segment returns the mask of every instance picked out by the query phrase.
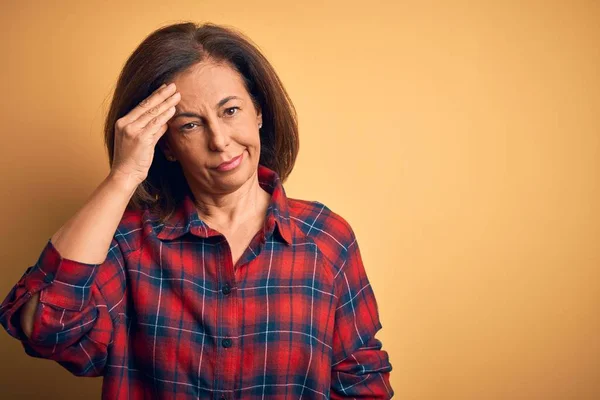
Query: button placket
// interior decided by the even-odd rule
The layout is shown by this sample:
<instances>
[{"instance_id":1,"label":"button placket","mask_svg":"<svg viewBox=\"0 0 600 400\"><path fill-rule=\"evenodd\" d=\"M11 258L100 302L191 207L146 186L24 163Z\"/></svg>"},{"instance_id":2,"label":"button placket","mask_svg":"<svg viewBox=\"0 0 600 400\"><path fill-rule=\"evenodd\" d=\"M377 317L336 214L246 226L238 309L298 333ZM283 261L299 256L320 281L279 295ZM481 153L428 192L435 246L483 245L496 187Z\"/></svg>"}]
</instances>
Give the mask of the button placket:
<instances>
[{"instance_id":1,"label":"button placket","mask_svg":"<svg viewBox=\"0 0 600 400\"><path fill-rule=\"evenodd\" d=\"M238 331L237 305L236 292L232 289L236 288L235 271L231 256L231 250L226 241L223 244L222 251L219 255L220 269L218 276L220 286L218 286L220 292L219 297L219 320L220 328L218 332L220 336L218 343L220 342L221 351L217 352L219 360L220 371L217 373L220 383L216 389L226 391L235 389L235 381L234 377L239 373L237 370L239 363L239 348L236 352L232 337L237 337ZM229 393L222 393L218 395L224 398L231 398Z\"/></svg>"}]
</instances>

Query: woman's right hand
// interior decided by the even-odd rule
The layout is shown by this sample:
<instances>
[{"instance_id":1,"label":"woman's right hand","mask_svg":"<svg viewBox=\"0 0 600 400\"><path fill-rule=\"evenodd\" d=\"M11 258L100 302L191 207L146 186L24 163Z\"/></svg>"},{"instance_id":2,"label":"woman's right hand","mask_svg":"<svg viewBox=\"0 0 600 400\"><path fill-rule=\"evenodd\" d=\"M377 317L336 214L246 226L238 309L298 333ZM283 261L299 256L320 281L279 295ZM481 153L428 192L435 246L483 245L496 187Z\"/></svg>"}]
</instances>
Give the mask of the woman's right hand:
<instances>
[{"instance_id":1,"label":"woman's right hand","mask_svg":"<svg viewBox=\"0 0 600 400\"><path fill-rule=\"evenodd\" d=\"M167 129L167 122L174 114L176 105L181 99L180 93L176 92L175 83L165 86L164 84L126 115L116 121L115 125L113 161L110 174L114 176L124 177L128 183L137 186L145 180L153 160L155 146Z\"/></svg>"}]
</instances>

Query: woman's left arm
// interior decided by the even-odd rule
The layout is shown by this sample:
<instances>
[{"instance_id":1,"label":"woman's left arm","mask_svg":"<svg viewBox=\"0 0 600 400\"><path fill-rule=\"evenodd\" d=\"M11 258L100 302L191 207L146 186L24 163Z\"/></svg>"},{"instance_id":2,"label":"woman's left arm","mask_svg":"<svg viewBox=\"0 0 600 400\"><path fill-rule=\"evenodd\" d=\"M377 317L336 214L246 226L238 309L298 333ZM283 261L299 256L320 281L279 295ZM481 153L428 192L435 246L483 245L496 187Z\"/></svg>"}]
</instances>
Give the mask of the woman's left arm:
<instances>
[{"instance_id":1,"label":"woman's left arm","mask_svg":"<svg viewBox=\"0 0 600 400\"><path fill-rule=\"evenodd\" d=\"M383 399L391 399L394 393L389 381L389 377L392 367L387 352L382 349L382 342L375 337L376 332L382 328L379 317L377 302L365 271L357 241L350 228L350 240L345 247L345 252L341 258L341 264L335 277L336 294L338 298L336 307L333 343L333 352L331 384L331 399L356 398Z\"/></svg>"}]
</instances>

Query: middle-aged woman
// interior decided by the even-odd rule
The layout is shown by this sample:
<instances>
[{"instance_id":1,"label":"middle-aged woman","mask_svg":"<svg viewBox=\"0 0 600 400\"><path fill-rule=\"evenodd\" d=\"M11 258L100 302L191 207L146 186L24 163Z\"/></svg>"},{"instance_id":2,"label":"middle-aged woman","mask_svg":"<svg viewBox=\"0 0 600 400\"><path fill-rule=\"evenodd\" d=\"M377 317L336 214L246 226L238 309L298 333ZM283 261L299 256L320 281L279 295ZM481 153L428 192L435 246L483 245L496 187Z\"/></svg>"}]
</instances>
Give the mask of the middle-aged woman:
<instances>
[{"instance_id":1,"label":"middle-aged woman","mask_svg":"<svg viewBox=\"0 0 600 400\"><path fill-rule=\"evenodd\" d=\"M163 27L150 34L131 55L121 72L106 122L105 133L111 170L82 208L49 239L34 266L28 268L0 306L0 321L9 334L21 341L27 355L54 360L77 376L103 376L102 399L183 399L392 398L389 358L375 334L381 327L376 300L364 269L355 235L347 222L321 203L287 198L281 182L291 173L298 150L296 111L272 66L250 40L236 30L213 24L196 25L190 22Z\"/></svg>"}]
</instances>

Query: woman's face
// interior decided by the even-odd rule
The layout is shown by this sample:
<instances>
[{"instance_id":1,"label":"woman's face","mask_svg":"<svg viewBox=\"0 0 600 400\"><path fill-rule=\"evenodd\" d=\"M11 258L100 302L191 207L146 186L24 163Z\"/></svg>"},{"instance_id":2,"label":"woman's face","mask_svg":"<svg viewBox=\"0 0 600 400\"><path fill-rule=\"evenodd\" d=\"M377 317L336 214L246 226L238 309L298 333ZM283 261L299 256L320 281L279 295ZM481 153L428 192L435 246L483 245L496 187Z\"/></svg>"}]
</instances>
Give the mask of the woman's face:
<instances>
[{"instance_id":1,"label":"woman's face","mask_svg":"<svg viewBox=\"0 0 600 400\"><path fill-rule=\"evenodd\" d=\"M235 70L226 64L207 61L195 65L178 75L172 81L182 96L174 115L168 123L168 129L159 144L167 156L174 156L181 165L187 180L191 188L207 194L223 194L230 193L238 189L256 173L260 156L260 147L259 124L262 124L262 113L255 108L251 98L244 85L242 76Z\"/></svg>"}]
</instances>

